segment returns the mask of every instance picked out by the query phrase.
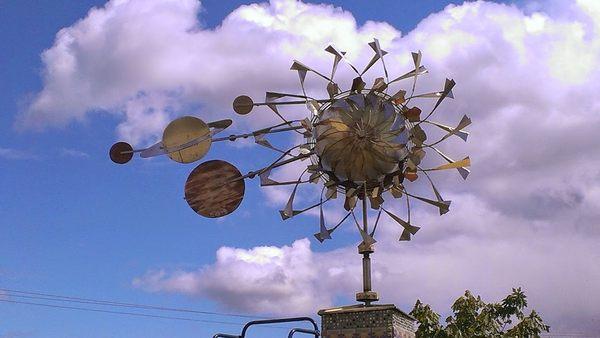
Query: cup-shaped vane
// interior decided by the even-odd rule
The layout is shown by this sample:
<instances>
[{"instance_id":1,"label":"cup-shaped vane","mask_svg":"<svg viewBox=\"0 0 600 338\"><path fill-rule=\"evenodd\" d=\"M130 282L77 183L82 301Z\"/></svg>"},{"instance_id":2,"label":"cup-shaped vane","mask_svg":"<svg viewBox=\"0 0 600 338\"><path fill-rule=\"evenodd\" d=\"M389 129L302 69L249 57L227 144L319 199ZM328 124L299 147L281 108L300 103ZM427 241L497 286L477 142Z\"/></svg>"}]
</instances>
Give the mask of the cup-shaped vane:
<instances>
[{"instance_id":1,"label":"cup-shaped vane","mask_svg":"<svg viewBox=\"0 0 600 338\"><path fill-rule=\"evenodd\" d=\"M185 116L174 120L164 129L162 141L164 146L170 158L175 161L181 163L190 163L198 160L205 156L209 150L212 142L209 126L205 122L198 118L191 116Z\"/></svg>"}]
</instances>

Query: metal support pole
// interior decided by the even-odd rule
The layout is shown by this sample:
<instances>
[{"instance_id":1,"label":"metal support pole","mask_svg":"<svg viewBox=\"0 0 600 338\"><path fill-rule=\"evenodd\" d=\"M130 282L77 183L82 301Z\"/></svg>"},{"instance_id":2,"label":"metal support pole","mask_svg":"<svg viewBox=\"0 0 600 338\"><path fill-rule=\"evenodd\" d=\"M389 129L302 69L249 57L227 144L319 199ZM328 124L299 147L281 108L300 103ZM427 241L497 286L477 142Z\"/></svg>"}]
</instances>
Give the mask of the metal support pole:
<instances>
[{"instance_id":1,"label":"metal support pole","mask_svg":"<svg viewBox=\"0 0 600 338\"><path fill-rule=\"evenodd\" d=\"M363 276L363 292L356 293L356 300L365 303L366 306L370 306L371 302L378 301L378 294L372 290L371 275L371 267L370 254L374 252L374 247L373 243L366 243L364 240L358 247L358 252L363 256L362 260ZM366 181L364 187L362 206L363 212L363 230L365 234L369 235L368 226L368 215L367 196Z\"/></svg>"},{"instance_id":2,"label":"metal support pole","mask_svg":"<svg viewBox=\"0 0 600 338\"><path fill-rule=\"evenodd\" d=\"M369 253L367 250L362 252L363 257L362 261L363 269L363 292L367 293L371 291L371 267ZM366 182L365 184L364 193L362 205L363 219L363 231L368 235L368 211L366 191Z\"/></svg>"},{"instance_id":3,"label":"metal support pole","mask_svg":"<svg viewBox=\"0 0 600 338\"><path fill-rule=\"evenodd\" d=\"M366 294L366 292L370 292L372 287L371 282L371 267L370 258L368 253L364 253L362 261L363 265L363 290Z\"/></svg>"},{"instance_id":4,"label":"metal support pole","mask_svg":"<svg viewBox=\"0 0 600 338\"><path fill-rule=\"evenodd\" d=\"M366 197L367 192L366 187L366 182L365 185L362 205L363 217L363 228L364 232L368 234L368 230L367 211L367 195Z\"/></svg>"}]
</instances>

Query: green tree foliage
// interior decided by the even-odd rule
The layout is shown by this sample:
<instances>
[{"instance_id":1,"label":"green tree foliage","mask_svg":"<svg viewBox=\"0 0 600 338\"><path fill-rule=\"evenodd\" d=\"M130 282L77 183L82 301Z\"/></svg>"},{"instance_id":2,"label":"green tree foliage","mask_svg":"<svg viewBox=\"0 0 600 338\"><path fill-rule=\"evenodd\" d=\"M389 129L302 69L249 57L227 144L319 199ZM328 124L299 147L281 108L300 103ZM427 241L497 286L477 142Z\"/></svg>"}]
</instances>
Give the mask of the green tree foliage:
<instances>
[{"instance_id":1,"label":"green tree foliage","mask_svg":"<svg viewBox=\"0 0 600 338\"><path fill-rule=\"evenodd\" d=\"M430 306L418 300L410 314L418 320L419 326L416 334L416 338L444 338L467 337L471 338L506 337L539 337L541 332L549 332L549 326L545 324L540 316L533 310L527 315L523 312L527 306L527 299L521 288L517 288L499 303L486 303L482 301L480 296L475 297L468 289L464 295L457 299L452 306L453 315L446 318L446 326L440 325L440 315L433 311Z\"/></svg>"}]
</instances>

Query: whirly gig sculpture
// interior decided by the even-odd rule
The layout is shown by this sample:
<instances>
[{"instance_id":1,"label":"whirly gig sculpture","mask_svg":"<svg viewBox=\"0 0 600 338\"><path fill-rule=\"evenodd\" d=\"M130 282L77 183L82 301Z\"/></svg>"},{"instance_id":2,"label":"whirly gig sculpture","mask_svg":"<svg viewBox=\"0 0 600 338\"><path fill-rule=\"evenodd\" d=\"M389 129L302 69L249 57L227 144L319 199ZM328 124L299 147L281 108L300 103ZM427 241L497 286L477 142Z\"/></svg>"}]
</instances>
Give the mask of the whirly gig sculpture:
<instances>
[{"instance_id":1,"label":"whirly gig sculpture","mask_svg":"<svg viewBox=\"0 0 600 338\"><path fill-rule=\"evenodd\" d=\"M358 251L363 257L363 291L356 294L356 299L368 305L379 298L377 293L372 291L370 255L374 252L375 234L382 211L403 228L399 241L408 241L421 228L411 223L411 200L423 202L438 208L441 215L449 211L450 201L444 200L430 177L432 171L456 169L464 180L469 175L470 158L466 157L457 161L442 153L436 146L453 135L467 141L468 133L464 129L472 122L466 115L453 127L429 120L445 98L453 98L454 80L446 79L443 90L415 95L416 80L428 70L421 64L422 52L412 53L414 69L396 78L389 78L384 59L386 53L376 39L368 45L373 49L373 56L361 72L345 58L345 53L329 45L325 51L333 55L333 68L328 76L295 60L290 68L298 73L302 94L267 92L265 102L256 103L246 95L238 96L233 103L233 110L240 115L247 115L257 106L266 106L283 121L279 124L248 133L217 138L216 134L230 126L233 121L225 120L207 123L196 117L186 116L172 121L165 129L161 141L146 149L135 150L126 142L117 142L110 150L110 157L115 163L126 164L137 152L142 157L165 155L180 163L189 163L202 159L214 142L252 137L257 144L280 153L274 162L244 175L234 166L222 160L211 160L198 165L190 174L185 184L185 199L191 208L200 215L214 218L226 215L234 211L242 201L245 189L244 179L258 177L262 186L291 185L293 189L287 203L279 213L284 220L318 207L320 216L319 231L313 235L320 242L330 239L333 232L349 219L355 224L362 238ZM322 184L320 197L314 204L299 208L293 203L296 193L301 184ZM297 180L280 182L269 177L274 169L302 160L308 164ZM333 227L327 227L322 205L339 197L344 199L345 216ZM266 139L267 135L294 131L303 135L302 142L287 150L279 150ZM305 88L305 79L309 73L325 80L327 97L320 99L307 96ZM343 61L357 74L348 89L344 90L333 80L338 66ZM301 120L287 120L278 108L286 105L306 105L309 116ZM409 192L406 185L407 181L413 182L422 177L431 185L433 197L425 197ZM377 78L369 88L363 79L363 75L378 62L382 65L384 76ZM387 199L398 200L406 207L406 220L388 210L389 201L384 201L384 192ZM420 108L409 104L415 98L435 99L432 109L425 115ZM427 169L421 166L427 150L438 155L442 164ZM438 128L443 136L432 142L428 142L426 128ZM408 83L409 94L402 89L389 93L390 85L403 80ZM376 210L376 219L370 228L367 217L369 208ZM357 204L362 214L362 221L356 217Z\"/></svg>"}]
</instances>

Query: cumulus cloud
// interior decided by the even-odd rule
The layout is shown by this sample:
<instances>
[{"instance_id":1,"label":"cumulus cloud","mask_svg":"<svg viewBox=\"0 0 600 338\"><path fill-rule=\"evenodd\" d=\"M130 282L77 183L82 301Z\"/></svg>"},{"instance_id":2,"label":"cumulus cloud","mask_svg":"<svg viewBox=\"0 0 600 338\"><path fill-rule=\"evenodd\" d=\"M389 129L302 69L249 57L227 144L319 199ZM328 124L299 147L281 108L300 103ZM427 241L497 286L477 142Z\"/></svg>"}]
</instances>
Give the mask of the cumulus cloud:
<instances>
[{"instance_id":1,"label":"cumulus cloud","mask_svg":"<svg viewBox=\"0 0 600 338\"><path fill-rule=\"evenodd\" d=\"M359 27L351 13L329 5L316 5L287 0L247 5L234 10L216 29L204 29L196 19L202 8L197 1L160 1L112 0L104 7L91 10L85 18L58 33L54 45L43 53L44 87L18 119L19 126L37 128L70 123L99 112L123 116L117 130L118 136L141 144L157 136L172 116L196 111L209 120L228 116L232 99L243 92L259 99L265 90L298 91L296 74L287 70L293 58L327 71L332 58L321 50L333 43L359 65L372 53L366 45L375 36L390 53L386 58L390 73L401 74L410 68L410 51L421 50L430 73L418 86L419 92L438 89L446 76L456 79L455 101L446 101L434 118L449 125L466 113L474 119L469 143L451 139L442 150L452 156L472 155L473 172L466 184L458 184L456 172L435 175L442 193L453 200L453 211L441 219L426 207L416 206L414 221L424 226L411 243L399 246L384 239L398 236L399 230L387 221L383 226L375 264L378 288L386 298L408 309L418 297L443 309L467 287L493 301L517 285L525 286L534 307L539 309L555 328L598 331L600 326L596 318L600 305L589 301L599 297L597 261L600 255L599 240L600 160L597 149L597 132L600 128L600 102L596 88L600 78L600 3L593 0L555 1L520 7L481 1L449 6L421 21L415 29L404 35L388 23L368 22ZM135 285L149 290L175 292L208 297L228 307L252 312L294 308L305 313L334 303L336 290L347 296L359 288L355 247L324 253L312 252L306 239L283 248L220 249L215 263L195 271L156 270L136 279ZM270 202L286 202L286 192L274 188ZM308 79L310 90L322 90L322 83ZM276 175L293 177L294 168ZM267 121L262 117L251 122L263 126ZM352 77L342 72L342 84ZM424 191L421 184L408 187ZM231 284L244 279L244 285ZM417 102L425 108L431 103ZM428 161L435 161L430 151Z\"/></svg>"},{"instance_id":2,"label":"cumulus cloud","mask_svg":"<svg viewBox=\"0 0 600 338\"><path fill-rule=\"evenodd\" d=\"M347 278L340 280L339 275L344 273L346 268L338 266L330 266L321 262L318 254L312 253L308 239L296 240L291 246L276 247L266 246L245 249L222 247L217 251L215 263L195 271L151 271L133 281L133 285L154 292L174 292L209 298L229 308L255 313L304 314L312 312L317 308L331 305L335 294L330 291L341 289L349 283Z\"/></svg>"},{"instance_id":3,"label":"cumulus cloud","mask_svg":"<svg viewBox=\"0 0 600 338\"><path fill-rule=\"evenodd\" d=\"M293 57L306 57L312 61L331 63L325 52L313 57L315 51L321 51L331 42L357 55L376 34L383 41L389 41L400 34L393 27L385 23L370 22L359 28L351 14L329 5L310 5L293 1L280 1L242 6L226 17L219 27L212 29L202 28L198 20L202 5L197 0L132 0L122 1L112 0L103 7L92 9L85 18L59 32L52 47L43 52L44 74L44 88L34 98L29 106L18 118L17 125L23 128L40 128L63 125L84 119L90 114L101 112L122 115L123 119L117 130L119 136L138 144L160 135L163 128L173 116L200 111L205 119L231 115L231 103L237 95L244 93L260 98L264 93L264 88L288 89L297 91L297 76L288 70Z\"/></svg>"},{"instance_id":4,"label":"cumulus cloud","mask_svg":"<svg viewBox=\"0 0 600 338\"><path fill-rule=\"evenodd\" d=\"M373 286L386 303L393 302L406 311L410 310L416 299L432 304L436 310L448 315L451 302L468 288L479 294L487 301L498 301L510 292L511 287L522 286L529 297L529 304L541 313L552 326L554 332L596 332L599 324L597 318L598 306L591 295L600 294L600 269L594 264L600 257L597 248L597 239L564 232L560 237L530 228L523 229L524 223L504 229L510 234L500 237L467 235L459 223L450 223L449 228L463 235L438 238L434 241L415 241L409 244L399 244L385 236L379 243L373 259L374 269ZM230 309L247 312L281 315L297 315L314 313L318 309L334 305L336 297L352 295L361 289L360 257L352 247L330 252L313 252L307 238L282 247L258 247L247 249L223 247L218 250L215 263L194 271L179 270L173 271L160 270L150 271L133 281L133 285L151 292L171 292L204 297ZM498 227L505 226L509 220L501 219L476 230L481 233L498 233ZM398 237L400 230L388 222L383 226ZM418 234L428 237L434 236L425 229Z\"/></svg>"}]
</instances>

